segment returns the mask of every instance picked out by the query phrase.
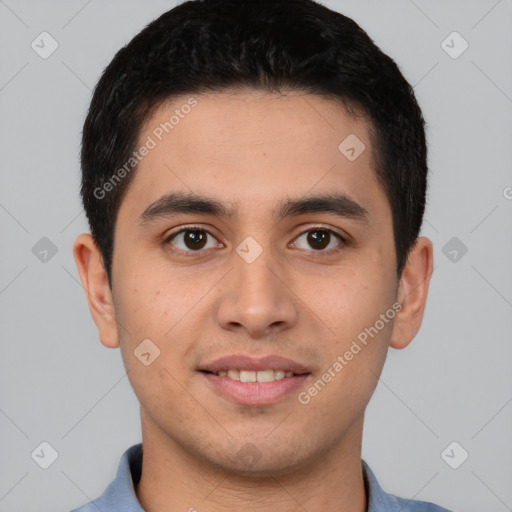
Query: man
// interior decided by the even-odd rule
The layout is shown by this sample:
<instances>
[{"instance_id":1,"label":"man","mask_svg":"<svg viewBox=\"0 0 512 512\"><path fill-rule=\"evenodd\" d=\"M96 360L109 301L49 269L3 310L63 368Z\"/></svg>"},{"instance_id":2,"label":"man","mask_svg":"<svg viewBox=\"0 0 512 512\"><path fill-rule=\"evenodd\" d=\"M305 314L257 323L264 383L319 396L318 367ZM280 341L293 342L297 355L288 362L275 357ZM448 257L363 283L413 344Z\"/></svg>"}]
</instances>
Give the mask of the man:
<instances>
[{"instance_id":1,"label":"man","mask_svg":"<svg viewBox=\"0 0 512 512\"><path fill-rule=\"evenodd\" d=\"M323 512L443 511L433 504L400 499L385 493L360 455L364 413L379 378L388 349L408 346L420 327L433 265L432 243L419 235L425 204L427 157L423 118L411 88L393 61L379 50L355 22L312 1L197 0L177 6L149 25L115 56L98 83L84 127L82 150L82 197L92 232L76 238L74 255L102 344L120 348L129 379L141 405L142 443L124 452L116 478L102 496L78 511L188 511L269 510Z\"/></svg>"}]
</instances>

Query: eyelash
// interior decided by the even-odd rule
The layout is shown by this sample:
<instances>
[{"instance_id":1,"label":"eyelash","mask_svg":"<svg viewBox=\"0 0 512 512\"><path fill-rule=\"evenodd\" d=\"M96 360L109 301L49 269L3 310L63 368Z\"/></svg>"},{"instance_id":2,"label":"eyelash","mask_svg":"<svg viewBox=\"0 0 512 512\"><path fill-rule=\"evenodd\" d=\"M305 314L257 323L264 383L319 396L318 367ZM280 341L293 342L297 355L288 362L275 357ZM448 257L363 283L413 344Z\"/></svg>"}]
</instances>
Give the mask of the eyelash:
<instances>
[{"instance_id":1,"label":"eyelash","mask_svg":"<svg viewBox=\"0 0 512 512\"><path fill-rule=\"evenodd\" d=\"M322 226L314 226L297 235L294 239L294 241L306 234L311 232L318 231L325 232L333 236L338 239L339 243L337 247L326 250L317 250L311 249L310 252L315 256L319 256L327 254L333 254L338 252L348 245L348 240L340 234L333 230ZM182 228L178 231L171 234L165 238L164 243L171 245L172 240L179 235L188 231L197 231L208 234L215 239L217 238L207 230L200 226L194 225L190 225ZM192 256L206 252L208 250L196 250L198 251L189 250L185 251L181 249L173 249L173 251L177 251L183 254L184 253L187 257Z\"/></svg>"}]
</instances>

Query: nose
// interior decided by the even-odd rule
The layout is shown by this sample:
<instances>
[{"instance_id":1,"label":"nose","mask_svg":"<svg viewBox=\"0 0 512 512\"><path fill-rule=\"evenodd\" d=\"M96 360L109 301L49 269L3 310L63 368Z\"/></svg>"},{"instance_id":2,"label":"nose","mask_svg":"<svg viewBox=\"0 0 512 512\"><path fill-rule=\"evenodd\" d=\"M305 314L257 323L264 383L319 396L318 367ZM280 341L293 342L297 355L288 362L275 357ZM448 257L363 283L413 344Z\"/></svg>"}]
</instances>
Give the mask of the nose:
<instances>
[{"instance_id":1,"label":"nose","mask_svg":"<svg viewBox=\"0 0 512 512\"><path fill-rule=\"evenodd\" d=\"M234 269L228 274L217 310L217 321L223 329L243 333L255 339L271 335L290 328L298 321L298 308L292 292L286 283L281 267L277 267L271 260L271 256L264 251L255 262L248 263L238 256L234 254Z\"/></svg>"}]
</instances>

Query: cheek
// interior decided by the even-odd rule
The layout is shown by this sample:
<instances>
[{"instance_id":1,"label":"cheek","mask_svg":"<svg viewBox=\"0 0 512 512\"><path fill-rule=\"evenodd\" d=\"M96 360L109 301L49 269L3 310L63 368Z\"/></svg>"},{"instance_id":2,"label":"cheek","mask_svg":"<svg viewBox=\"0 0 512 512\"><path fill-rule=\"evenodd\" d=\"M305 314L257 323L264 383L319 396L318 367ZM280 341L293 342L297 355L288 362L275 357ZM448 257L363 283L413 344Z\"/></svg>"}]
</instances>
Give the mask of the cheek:
<instances>
[{"instance_id":1,"label":"cheek","mask_svg":"<svg viewBox=\"0 0 512 512\"><path fill-rule=\"evenodd\" d=\"M207 316L208 300L201 300L212 286L208 279L192 280L186 277L174 275L158 266L151 267L133 266L133 271L125 267L119 274L127 277L115 287L114 303L123 360L128 371L133 372L134 387L142 390L151 384L157 388L161 387L157 373L165 368L174 376L181 375L189 359L189 354L194 348L200 333L198 329L208 321ZM143 362L153 361L147 368ZM163 379L170 384L173 380Z\"/></svg>"},{"instance_id":2,"label":"cheek","mask_svg":"<svg viewBox=\"0 0 512 512\"><path fill-rule=\"evenodd\" d=\"M375 324L394 304L396 292L396 283L384 272L371 272L370 267L362 270L357 269L336 273L321 279L309 280L303 284L301 293L310 309L315 313L319 323L325 327L325 334L334 339L336 347L341 347ZM390 334L393 315L391 319L387 318L384 326L379 323L379 329L384 337Z\"/></svg>"},{"instance_id":3,"label":"cheek","mask_svg":"<svg viewBox=\"0 0 512 512\"><path fill-rule=\"evenodd\" d=\"M348 294L344 299L333 300L329 309L332 328L335 333L321 340L323 348L323 368L309 387L303 390L301 404L308 404L313 414L321 415L328 424L337 424L341 417L354 417L362 414L378 382L386 357L393 325L393 320L396 313L392 306L392 302L388 303L368 290L362 290L361 295ZM324 308L328 307L324 301Z\"/></svg>"},{"instance_id":4,"label":"cheek","mask_svg":"<svg viewBox=\"0 0 512 512\"><path fill-rule=\"evenodd\" d=\"M157 415L157 409L170 407L173 397L182 392L182 387L186 382L185 368L188 350L195 344L190 334L190 322L194 319L193 311L187 315L193 303L193 297L186 298L176 290L171 293L164 293L165 287L154 289L146 286L147 283L129 287L127 282L124 296L116 305L116 318L120 327L120 345L123 361L132 387L140 403Z\"/></svg>"},{"instance_id":5,"label":"cheek","mask_svg":"<svg viewBox=\"0 0 512 512\"><path fill-rule=\"evenodd\" d=\"M175 318L181 314L186 302L186 295L180 287L180 280L170 275L157 265L151 265L147 259L141 258L119 258L116 262L119 279L115 280L113 293L116 317L117 321L127 328L119 334L127 341L154 337L157 341L173 324Z\"/></svg>"}]
</instances>

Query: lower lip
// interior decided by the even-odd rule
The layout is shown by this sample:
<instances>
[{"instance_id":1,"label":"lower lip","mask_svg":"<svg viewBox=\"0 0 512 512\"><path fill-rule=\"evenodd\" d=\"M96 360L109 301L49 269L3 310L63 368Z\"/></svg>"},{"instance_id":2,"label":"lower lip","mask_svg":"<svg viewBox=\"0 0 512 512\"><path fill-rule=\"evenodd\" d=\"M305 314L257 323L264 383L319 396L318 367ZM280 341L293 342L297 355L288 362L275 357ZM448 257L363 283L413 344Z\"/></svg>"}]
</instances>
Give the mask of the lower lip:
<instances>
[{"instance_id":1,"label":"lower lip","mask_svg":"<svg viewBox=\"0 0 512 512\"><path fill-rule=\"evenodd\" d=\"M217 375L201 372L204 378L223 396L239 404L248 405L261 405L273 403L297 390L304 382L308 378L309 374L298 375L268 382L252 382L246 383L232 379L226 376L222 377Z\"/></svg>"}]
</instances>

